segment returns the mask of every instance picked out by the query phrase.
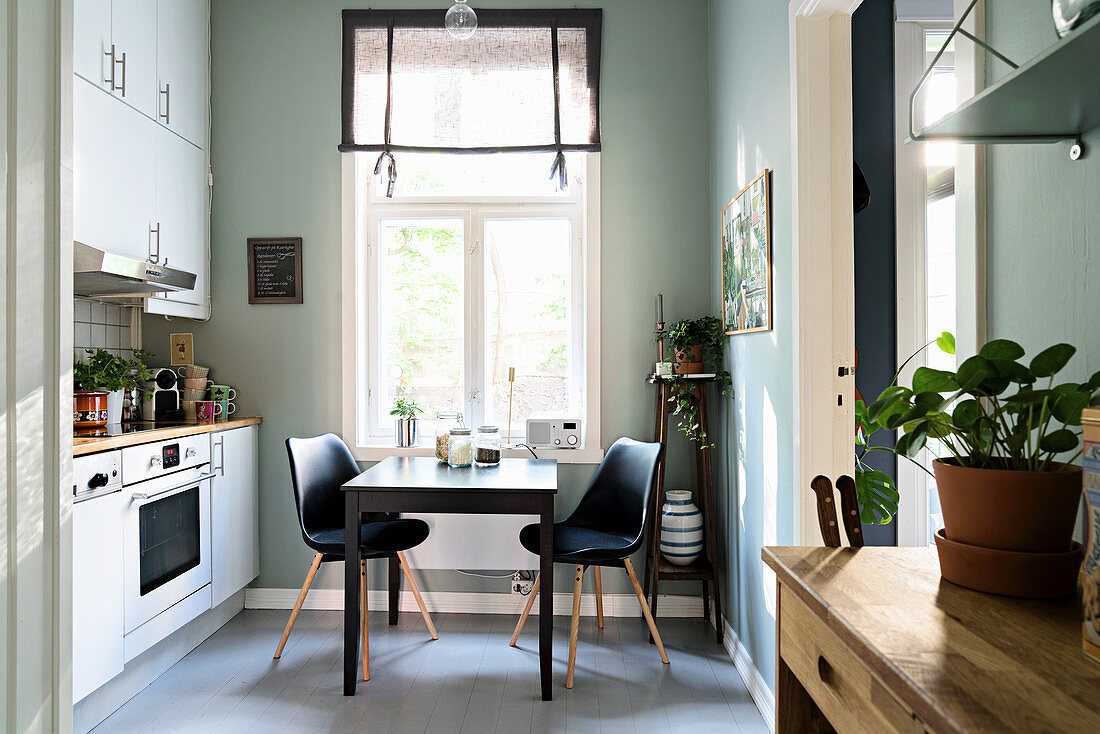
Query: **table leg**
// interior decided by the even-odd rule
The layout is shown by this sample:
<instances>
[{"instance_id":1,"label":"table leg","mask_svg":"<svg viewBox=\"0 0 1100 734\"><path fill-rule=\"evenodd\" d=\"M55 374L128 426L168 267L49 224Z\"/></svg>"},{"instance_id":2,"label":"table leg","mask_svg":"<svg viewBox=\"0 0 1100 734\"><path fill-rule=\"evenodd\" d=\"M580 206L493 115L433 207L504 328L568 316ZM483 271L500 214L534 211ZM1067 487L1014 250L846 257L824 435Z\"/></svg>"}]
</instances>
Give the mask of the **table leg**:
<instances>
[{"instance_id":1,"label":"table leg","mask_svg":"<svg viewBox=\"0 0 1100 734\"><path fill-rule=\"evenodd\" d=\"M344 625L345 636L344 647L344 696L353 696L356 688L356 665L358 656L360 635L359 616L360 554L358 541L361 533L361 515L359 511L358 494L353 491L345 491L345 580Z\"/></svg>"},{"instance_id":2,"label":"table leg","mask_svg":"<svg viewBox=\"0 0 1100 734\"><path fill-rule=\"evenodd\" d=\"M549 495L543 498L540 515L540 564L539 621L539 653L542 701L552 701L552 663L553 649L552 645L553 619L553 497Z\"/></svg>"},{"instance_id":3,"label":"table leg","mask_svg":"<svg viewBox=\"0 0 1100 734\"><path fill-rule=\"evenodd\" d=\"M388 621L389 625L398 625L399 599L401 579L401 572L399 559L395 556L388 559L388 567Z\"/></svg>"}]
</instances>

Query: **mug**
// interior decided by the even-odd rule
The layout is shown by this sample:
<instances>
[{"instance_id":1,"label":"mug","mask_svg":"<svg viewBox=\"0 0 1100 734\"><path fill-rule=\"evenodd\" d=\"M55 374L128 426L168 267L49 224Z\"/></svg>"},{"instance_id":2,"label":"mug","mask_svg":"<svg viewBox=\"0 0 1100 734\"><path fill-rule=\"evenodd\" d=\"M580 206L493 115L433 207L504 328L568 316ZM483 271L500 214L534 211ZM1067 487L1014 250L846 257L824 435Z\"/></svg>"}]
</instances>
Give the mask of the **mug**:
<instances>
[{"instance_id":1,"label":"mug","mask_svg":"<svg viewBox=\"0 0 1100 734\"><path fill-rule=\"evenodd\" d=\"M195 401L195 420L200 423L213 423L215 418L221 411L221 406L211 400Z\"/></svg>"},{"instance_id":2,"label":"mug","mask_svg":"<svg viewBox=\"0 0 1100 734\"><path fill-rule=\"evenodd\" d=\"M234 400L236 396L236 390L227 385L212 384L210 387L211 398L216 401L229 400Z\"/></svg>"},{"instance_id":3,"label":"mug","mask_svg":"<svg viewBox=\"0 0 1100 734\"><path fill-rule=\"evenodd\" d=\"M196 403L199 401L189 400L182 400L181 404L184 414L185 421L190 422L196 422Z\"/></svg>"},{"instance_id":4,"label":"mug","mask_svg":"<svg viewBox=\"0 0 1100 734\"><path fill-rule=\"evenodd\" d=\"M211 368L191 364L189 365L184 365L178 368L177 371L180 376L187 379L206 379Z\"/></svg>"},{"instance_id":5,"label":"mug","mask_svg":"<svg viewBox=\"0 0 1100 734\"><path fill-rule=\"evenodd\" d=\"M218 422L225 422L229 420L229 416L235 412L235 404L226 399L217 401L219 410L217 417Z\"/></svg>"},{"instance_id":6,"label":"mug","mask_svg":"<svg viewBox=\"0 0 1100 734\"><path fill-rule=\"evenodd\" d=\"M182 387L188 389L205 391L209 386L213 385L212 380L201 378L184 378L182 381Z\"/></svg>"},{"instance_id":7,"label":"mug","mask_svg":"<svg viewBox=\"0 0 1100 734\"><path fill-rule=\"evenodd\" d=\"M201 389L193 389L185 388L181 390L181 399L192 401L200 401L205 399L206 391Z\"/></svg>"}]
</instances>

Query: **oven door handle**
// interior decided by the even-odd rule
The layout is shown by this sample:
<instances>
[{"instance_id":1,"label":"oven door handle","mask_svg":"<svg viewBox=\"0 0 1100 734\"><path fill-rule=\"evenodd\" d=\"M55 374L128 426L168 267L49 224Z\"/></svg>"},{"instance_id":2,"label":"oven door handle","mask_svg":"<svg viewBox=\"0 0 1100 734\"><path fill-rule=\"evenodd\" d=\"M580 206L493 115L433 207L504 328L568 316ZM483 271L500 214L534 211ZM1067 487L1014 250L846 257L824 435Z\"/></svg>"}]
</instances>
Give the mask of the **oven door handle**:
<instances>
[{"instance_id":1,"label":"oven door handle","mask_svg":"<svg viewBox=\"0 0 1100 734\"><path fill-rule=\"evenodd\" d=\"M148 493L144 492L136 492L132 494L133 501L145 500L164 495L178 490L213 478L215 474L211 472L199 476L180 484L160 491Z\"/></svg>"}]
</instances>

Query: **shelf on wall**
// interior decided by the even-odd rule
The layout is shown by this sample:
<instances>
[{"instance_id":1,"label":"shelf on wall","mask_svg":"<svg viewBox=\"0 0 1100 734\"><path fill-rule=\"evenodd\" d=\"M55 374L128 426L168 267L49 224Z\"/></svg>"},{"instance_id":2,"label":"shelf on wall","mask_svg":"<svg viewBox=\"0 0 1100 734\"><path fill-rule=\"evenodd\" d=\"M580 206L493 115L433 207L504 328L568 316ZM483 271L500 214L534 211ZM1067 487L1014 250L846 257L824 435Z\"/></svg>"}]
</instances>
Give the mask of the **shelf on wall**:
<instances>
[{"instance_id":1,"label":"shelf on wall","mask_svg":"<svg viewBox=\"0 0 1100 734\"><path fill-rule=\"evenodd\" d=\"M1073 140L1100 125L1100 16L1091 20L994 84L962 104L953 112L919 131L911 132L910 142L938 140L979 143L1019 143Z\"/></svg>"}]
</instances>

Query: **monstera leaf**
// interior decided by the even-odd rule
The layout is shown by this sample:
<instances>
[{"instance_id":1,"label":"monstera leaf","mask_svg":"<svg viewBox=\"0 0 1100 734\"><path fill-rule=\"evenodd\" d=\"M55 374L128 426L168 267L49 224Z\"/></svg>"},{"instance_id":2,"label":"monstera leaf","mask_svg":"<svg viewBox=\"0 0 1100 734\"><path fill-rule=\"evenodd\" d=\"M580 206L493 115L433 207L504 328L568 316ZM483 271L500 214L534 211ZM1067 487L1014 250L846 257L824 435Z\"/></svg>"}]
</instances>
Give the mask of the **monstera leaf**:
<instances>
[{"instance_id":1,"label":"monstera leaf","mask_svg":"<svg viewBox=\"0 0 1100 734\"><path fill-rule=\"evenodd\" d=\"M857 469L855 479L857 500L860 506L860 518L862 523L884 525L889 523L898 510L899 494L891 477L883 472L872 469Z\"/></svg>"}]
</instances>

